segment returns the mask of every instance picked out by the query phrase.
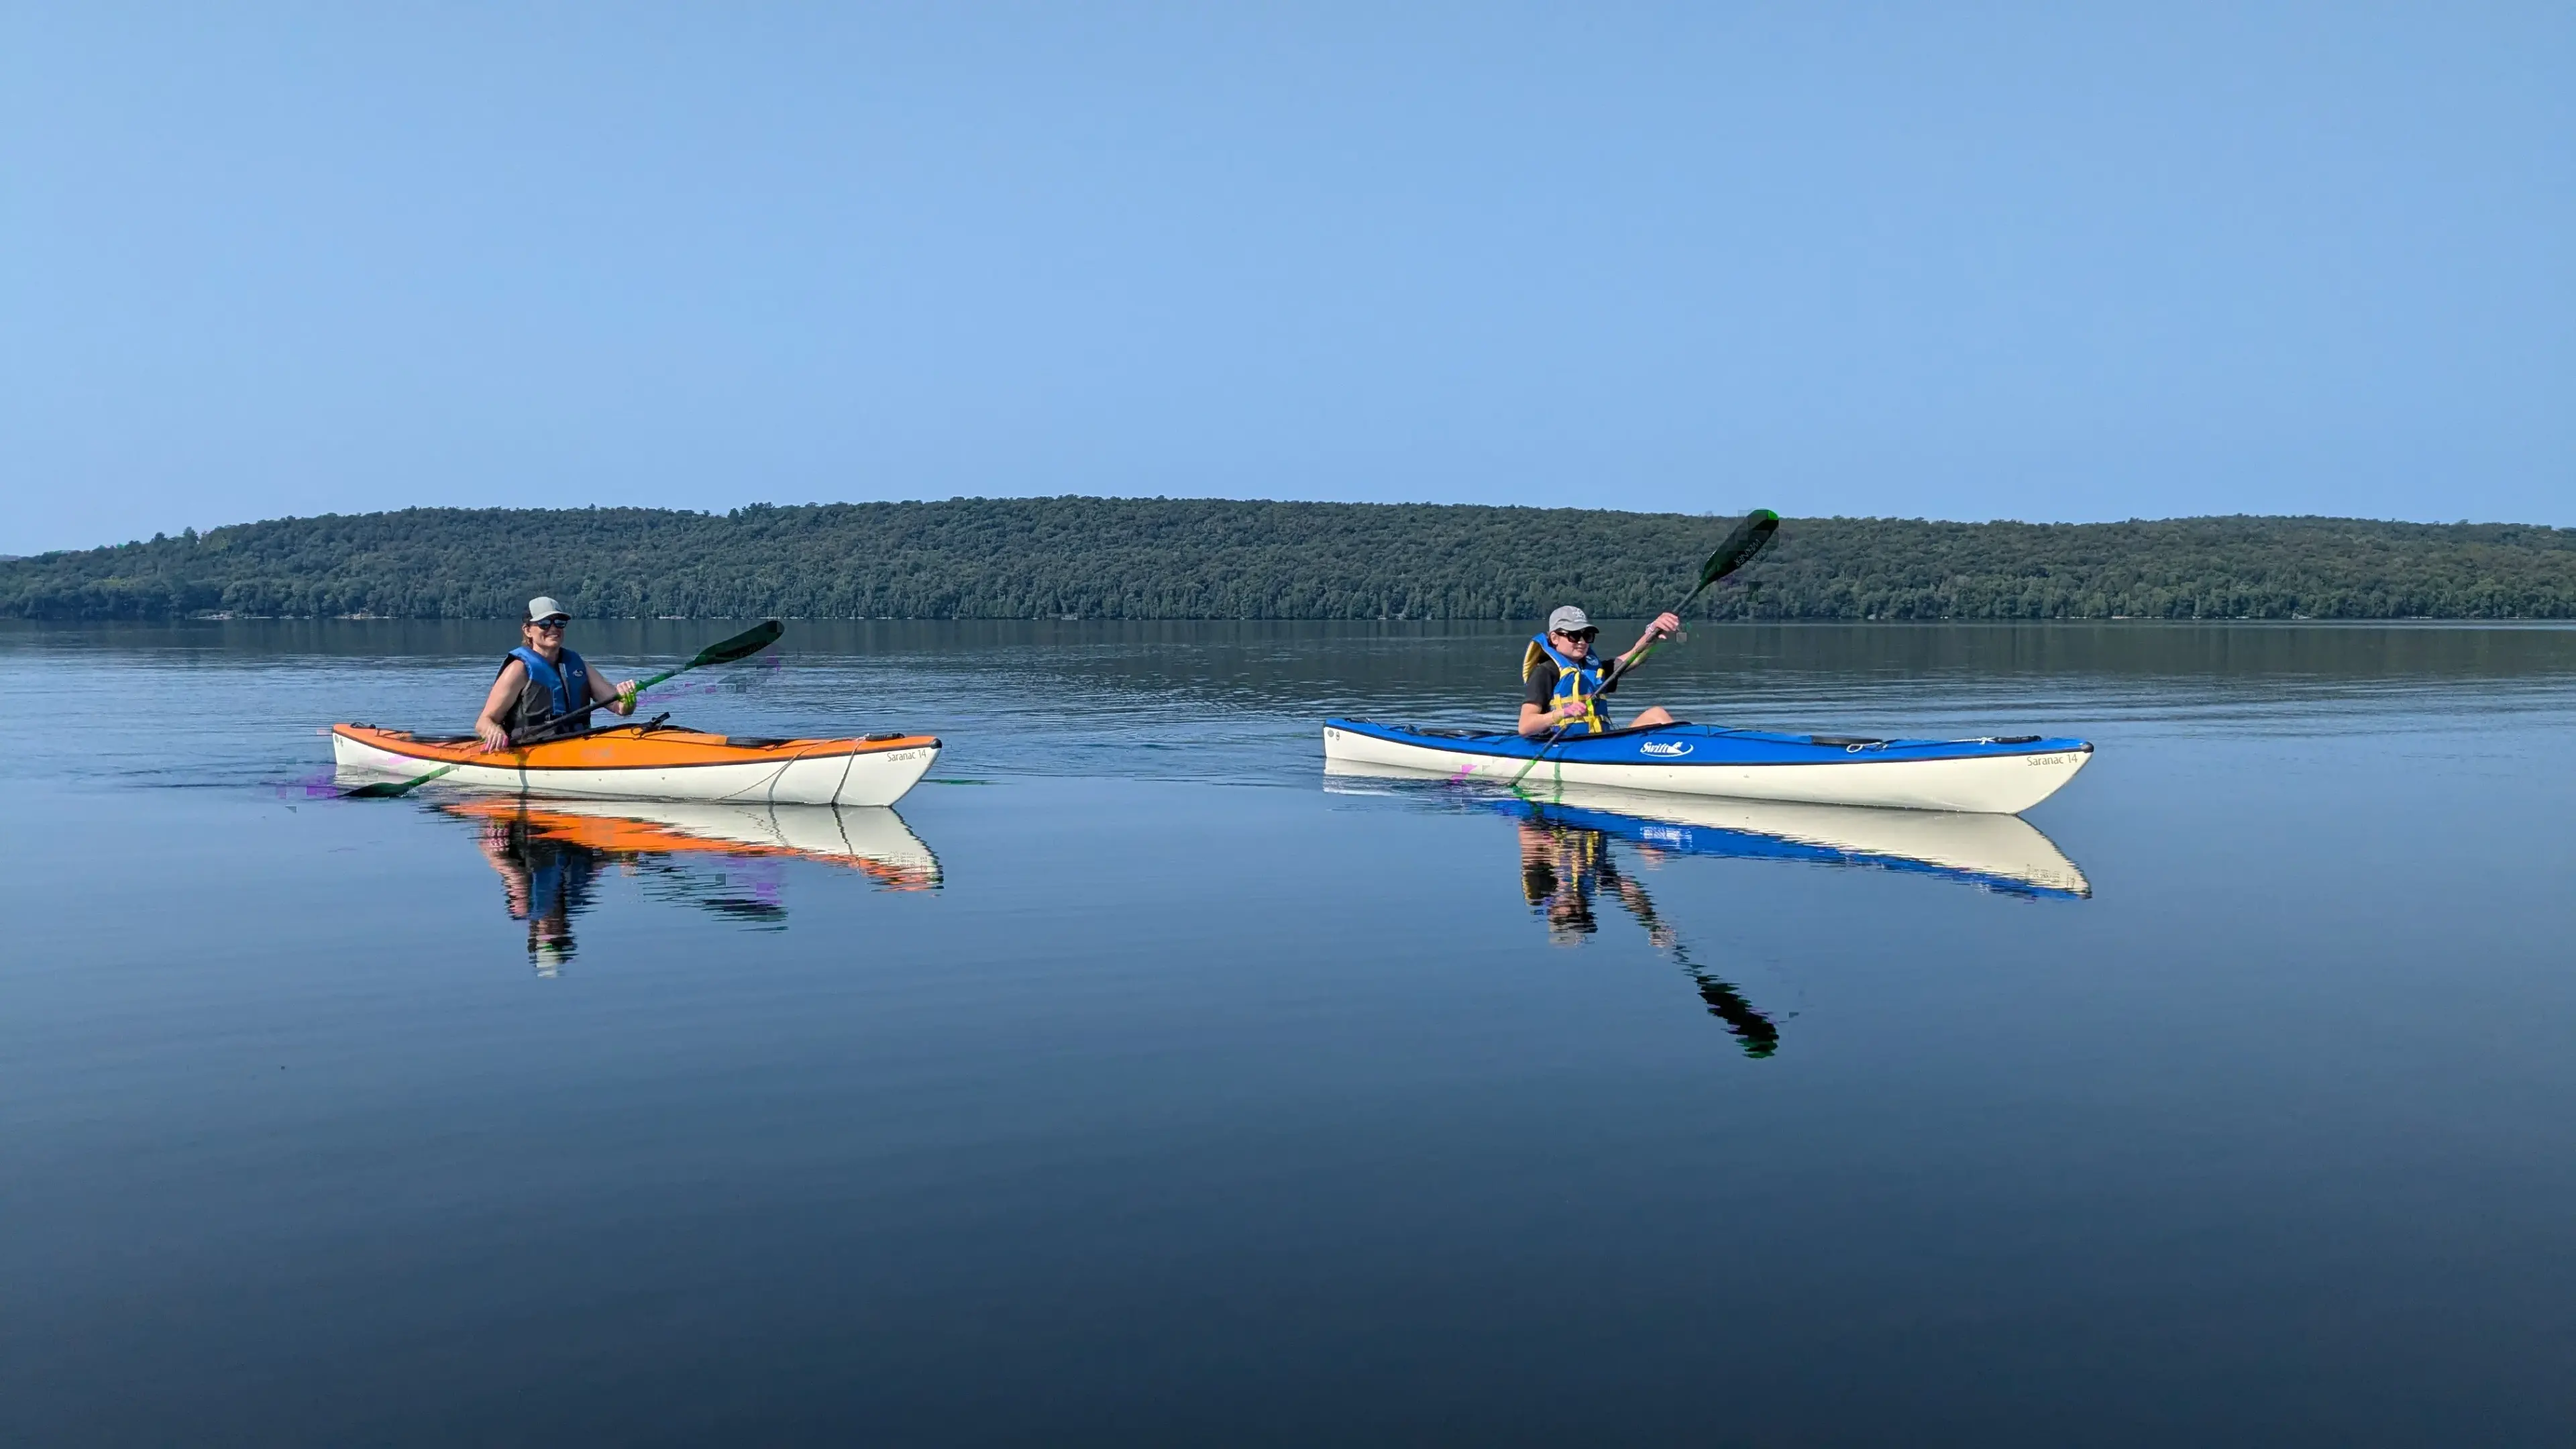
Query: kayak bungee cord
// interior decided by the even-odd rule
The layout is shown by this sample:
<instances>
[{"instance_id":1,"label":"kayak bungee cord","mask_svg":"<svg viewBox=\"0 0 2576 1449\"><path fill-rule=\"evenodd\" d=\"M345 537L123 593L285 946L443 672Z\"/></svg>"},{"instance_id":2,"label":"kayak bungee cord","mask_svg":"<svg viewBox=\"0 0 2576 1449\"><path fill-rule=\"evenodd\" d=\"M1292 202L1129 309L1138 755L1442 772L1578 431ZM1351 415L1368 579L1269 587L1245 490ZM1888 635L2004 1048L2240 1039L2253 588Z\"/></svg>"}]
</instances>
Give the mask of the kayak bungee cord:
<instances>
[{"instance_id":1,"label":"kayak bungee cord","mask_svg":"<svg viewBox=\"0 0 2576 1449\"><path fill-rule=\"evenodd\" d=\"M1779 527L1780 517L1769 509L1756 509L1742 520L1704 564L1697 585L1671 612L1679 616L1709 587L1744 566L1767 545ZM1565 720L1552 729L1539 751L1511 782L1510 788L1517 791L1532 769L1547 757L1573 722ZM1597 693L1605 693L1616 680L1642 663L1660 641L1649 643L1609 668Z\"/></svg>"}]
</instances>

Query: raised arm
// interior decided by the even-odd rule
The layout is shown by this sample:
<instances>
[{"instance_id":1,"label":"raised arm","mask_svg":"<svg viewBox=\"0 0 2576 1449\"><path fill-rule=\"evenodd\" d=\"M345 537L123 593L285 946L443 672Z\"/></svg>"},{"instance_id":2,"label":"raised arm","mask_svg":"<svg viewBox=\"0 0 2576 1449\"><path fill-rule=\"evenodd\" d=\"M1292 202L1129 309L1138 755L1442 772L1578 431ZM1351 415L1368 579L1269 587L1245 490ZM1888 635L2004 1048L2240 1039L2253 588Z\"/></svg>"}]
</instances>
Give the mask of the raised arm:
<instances>
[{"instance_id":1,"label":"raised arm","mask_svg":"<svg viewBox=\"0 0 2576 1449\"><path fill-rule=\"evenodd\" d=\"M1682 623L1674 613L1666 612L1653 620L1635 644L1615 661L1617 670L1622 674L1636 667L1644 652L1655 645L1682 632Z\"/></svg>"}]
</instances>

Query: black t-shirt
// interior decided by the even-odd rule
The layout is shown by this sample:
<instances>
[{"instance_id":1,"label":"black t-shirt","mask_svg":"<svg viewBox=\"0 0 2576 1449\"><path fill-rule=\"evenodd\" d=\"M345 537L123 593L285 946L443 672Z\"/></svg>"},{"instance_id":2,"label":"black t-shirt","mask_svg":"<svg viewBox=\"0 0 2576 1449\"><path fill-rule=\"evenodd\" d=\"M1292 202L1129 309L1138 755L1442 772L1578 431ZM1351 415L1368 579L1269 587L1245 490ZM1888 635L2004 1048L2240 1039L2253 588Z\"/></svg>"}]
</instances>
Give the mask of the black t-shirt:
<instances>
[{"instance_id":1,"label":"black t-shirt","mask_svg":"<svg viewBox=\"0 0 2576 1449\"><path fill-rule=\"evenodd\" d=\"M1541 657L1525 682L1525 702L1547 710L1554 705L1554 692L1561 672L1552 660ZM1599 692L1604 695L1617 691L1617 681L1613 677Z\"/></svg>"}]
</instances>

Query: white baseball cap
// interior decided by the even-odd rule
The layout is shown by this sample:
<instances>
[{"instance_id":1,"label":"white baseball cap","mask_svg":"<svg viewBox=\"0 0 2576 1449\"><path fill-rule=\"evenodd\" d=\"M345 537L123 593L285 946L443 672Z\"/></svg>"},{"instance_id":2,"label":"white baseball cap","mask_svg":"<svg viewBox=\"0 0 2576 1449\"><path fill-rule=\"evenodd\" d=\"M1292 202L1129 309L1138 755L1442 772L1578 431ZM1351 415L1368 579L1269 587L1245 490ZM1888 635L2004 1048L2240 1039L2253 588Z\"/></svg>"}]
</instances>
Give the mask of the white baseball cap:
<instances>
[{"instance_id":1,"label":"white baseball cap","mask_svg":"<svg viewBox=\"0 0 2576 1449\"><path fill-rule=\"evenodd\" d=\"M571 614L550 596L539 596L529 601L523 622L534 623L557 617L569 619Z\"/></svg>"},{"instance_id":2,"label":"white baseball cap","mask_svg":"<svg viewBox=\"0 0 2576 1449\"><path fill-rule=\"evenodd\" d=\"M1591 627L1584 611L1576 605L1559 606L1548 616L1547 627L1550 632L1579 632Z\"/></svg>"}]
</instances>

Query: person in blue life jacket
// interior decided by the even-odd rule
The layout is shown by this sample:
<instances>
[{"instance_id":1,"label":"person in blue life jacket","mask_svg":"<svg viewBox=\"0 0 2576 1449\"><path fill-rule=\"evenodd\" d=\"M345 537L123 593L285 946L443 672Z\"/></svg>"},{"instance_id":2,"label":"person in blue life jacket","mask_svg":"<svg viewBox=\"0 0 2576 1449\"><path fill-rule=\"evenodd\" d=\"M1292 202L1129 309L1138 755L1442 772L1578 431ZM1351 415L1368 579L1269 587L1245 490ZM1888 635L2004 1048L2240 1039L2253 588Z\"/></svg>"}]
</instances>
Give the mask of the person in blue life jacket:
<instances>
[{"instance_id":1,"label":"person in blue life jacket","mask_svg":"<svg viewBox=\"0 0 2576 1449\"><path fill-rule=\"evenodd\" d=\"M549 736L549 723L595 701L623 716L634 712L636 683L631 679L612 686L592 673L578 654L564 647L564 632L571 616L552 598L541 596L530 601L521 625L522 645L510 651L490 689L475 726L481 753L509 748L514 734L524 743ZM559 731L567 733L582 726L576 721Z\"/></svg>"},{"instance_id":2,"label":"person in blue life jacket","mask_svg":"<svg viewBox=\"0 0 2576 1449\"><path fill-rule=\"evenodd\" d=\"M1613 670L1624 672L1648 646L1681 633L1681 620L1673 613L1658 615L1628 652L1606 662L1593 654L1592 645L1599 632L1579 607L1568 605L1553 610L1544 631L1531 640L1523 655L1524 699L1519 712L1518 732L1525 737L1542 737L1561 726L1567 738L1604 731L1613 727L1600 698L1619 687ZM1663 707L1647 707L1627 724L1631 728L1673 723L1674 717Z\"/></svg>"}]
</instances>

